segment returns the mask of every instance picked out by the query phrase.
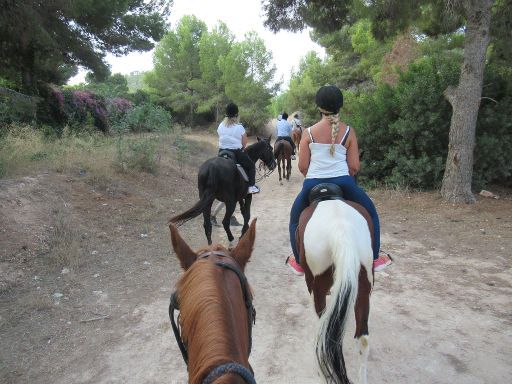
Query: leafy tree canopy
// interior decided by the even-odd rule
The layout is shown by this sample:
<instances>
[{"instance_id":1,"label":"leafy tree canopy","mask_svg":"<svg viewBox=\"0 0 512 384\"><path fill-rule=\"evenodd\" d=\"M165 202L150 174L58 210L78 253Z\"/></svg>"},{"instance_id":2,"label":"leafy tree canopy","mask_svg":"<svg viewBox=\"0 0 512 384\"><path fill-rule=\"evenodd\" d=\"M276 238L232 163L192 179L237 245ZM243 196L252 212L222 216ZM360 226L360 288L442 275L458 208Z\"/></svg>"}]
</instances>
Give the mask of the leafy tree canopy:
<instances>
[{"instance_id":1,"label":"leafy tree canopy","mask_svg":"<svg viewBox=\"0 0 512 384\"><path fill-rule=\"evenodd\" d=\"M0 76L15 81L26 92L35 94L37 81L62 84L75 73L78 65L92 70L97 80L103 79L110 73L104 57L107 51L120 56L131 51L146 51L152 49L155 41L159 40L165 32L166 25L164 21L169 12L172 1L156 0L119 0L115 1L69 0L38 1L33 0L2 0L0 18Z\"/></svg>"}]
</instances>

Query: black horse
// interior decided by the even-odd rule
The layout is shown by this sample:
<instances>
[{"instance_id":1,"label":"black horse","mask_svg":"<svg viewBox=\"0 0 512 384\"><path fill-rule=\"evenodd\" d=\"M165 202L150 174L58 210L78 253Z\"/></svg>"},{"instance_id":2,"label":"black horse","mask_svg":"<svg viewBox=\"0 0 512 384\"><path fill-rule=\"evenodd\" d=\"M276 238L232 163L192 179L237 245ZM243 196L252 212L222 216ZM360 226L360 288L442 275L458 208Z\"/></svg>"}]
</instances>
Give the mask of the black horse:
<instances>
[{"instance_id":1,"label":"black horse","mask_svg":"<svg viewBox=\"0 0 512 384\"><path fill-rule=\"evenodd\" d=\"M248 230L250 217L250 208L252 200L252 194L248 194L248 183L240 174L234 161L223 157L216 157L208 160L201 165L198 174L198 185L200 200L188 210L171 218L169 222L179 225L203 213L205 234L209 245L212 244L211 234L212 228L210 217L212 204L215 199L225 203L226 209L222 223L231 246L234 237L230 229L230 219L233 214L238 201L244 220L242 235ZM276 164L270 142L271 136L267 138L257 138L257 142L247 147L246 152L253 162L260 160L271 170L275 169Z\"/></svg>"}]
</instances>

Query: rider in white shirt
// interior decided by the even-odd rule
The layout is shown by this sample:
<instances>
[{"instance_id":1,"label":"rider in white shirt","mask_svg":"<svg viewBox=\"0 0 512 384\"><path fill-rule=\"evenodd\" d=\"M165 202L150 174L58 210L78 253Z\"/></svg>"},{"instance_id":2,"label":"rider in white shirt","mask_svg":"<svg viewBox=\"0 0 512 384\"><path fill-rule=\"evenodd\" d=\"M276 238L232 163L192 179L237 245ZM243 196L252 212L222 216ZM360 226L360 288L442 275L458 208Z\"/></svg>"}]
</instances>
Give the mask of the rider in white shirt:
<instances>
[{"instance_id":1,"label":"rider in white shirt","mask_svg":"<svg viewBox=\"0 0 512 384\"><path fill-rule=\"evenodd\" d=\"M285 112L281 116L283 118L276 123L277 137L276 142L282 139L288 141L292 147L292 159L295 160L295 145L291 137L292 125L288 120L288 114Z\"/></svg>"},{"instance_id":2,"label":"rider in white shirt","mask_svg":"<svg viewBox=\"0 0 512 384\"><path fill-rule=\"evenodd\" d=\"M223 150L229 150L234 153L237 162L246 170L249 181L248 193L256 193L260 192L259 188L255 185L255 164L249 157L245 151L248 141L247 135L244 127L238 122L238 106L233 103L229 103L226 108L226 117L220 124L217 130L219 137L219 152Z\"/></svg>"}]
</instances>

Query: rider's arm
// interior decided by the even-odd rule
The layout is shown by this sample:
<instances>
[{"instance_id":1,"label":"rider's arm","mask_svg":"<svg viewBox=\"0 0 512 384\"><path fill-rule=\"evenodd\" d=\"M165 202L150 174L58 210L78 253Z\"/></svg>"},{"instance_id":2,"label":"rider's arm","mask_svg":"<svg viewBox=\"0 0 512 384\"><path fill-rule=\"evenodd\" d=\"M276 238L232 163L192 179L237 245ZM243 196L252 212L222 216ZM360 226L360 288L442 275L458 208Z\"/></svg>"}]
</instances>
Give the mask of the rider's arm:
<instances>
[{"instance_id":1,"label":"rider's arm","mask_svg":"<svg viewBox=\"0 0 512 384\"><path fill-rule=\"evenodd\" d=\"M349 170L349 174L354 177L358 172L360 168L359 150L356 135L354 129L352 128L349 133L349 136L346 143L347 149L347 162Z\"/></svg>"},{"instance_id":2,"label":"rider's arm","mask_svg":"<svg viewBox=\"0 0 512 384\"><path fill-rule=\"evenodd\" d=\"M245 132L242 136L242 149L245 149L247 146L248 142L248 138L246 133Z\"/></svg>"},{"instance_id":3,"label":"rider's arm","mask_svg":"<svg viewBox=\"0 0 512 384\"><path fill-rule=\"evenodd\" d=\"M311 154L309 146L310 140L310 139L309 135L303 134L299 145L300 153L298 164L298 167L300 171L304 176L305 177L307 173L309 167Z\"/></svg>"}]
</instances>

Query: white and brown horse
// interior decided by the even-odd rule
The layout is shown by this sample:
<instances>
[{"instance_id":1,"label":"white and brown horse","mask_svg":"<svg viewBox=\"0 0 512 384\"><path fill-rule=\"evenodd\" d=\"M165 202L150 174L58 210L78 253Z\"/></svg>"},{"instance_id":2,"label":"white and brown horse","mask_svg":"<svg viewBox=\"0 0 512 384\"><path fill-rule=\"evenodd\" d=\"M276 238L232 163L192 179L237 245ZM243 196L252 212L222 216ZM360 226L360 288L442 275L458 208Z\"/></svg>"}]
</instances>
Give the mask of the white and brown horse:
<instances>
[{"instance_id":1,"label":"white and brown horse","mask_svg":"<svg viewBox=\"0 0 512 384\"><path fill-rule=\"evenodd\" d=\"M369 315L369 301L373 283L372 222L368 213L361 205L348 201L336 199L312 203L301 215L297 232L297 244L300 255L300 263L305 272L305 277L309 292L313 293L315 309L319 317L319 328L317 336L316 353L321 372L328 383L350 383L346 371L342 348L347 313L355 301L355 311L356 327L355 336L360 356L359 383L367 384L367 363L369 351L368 319ZM326 296L332 291L330 299L327 303Z\"/></svg>"}]
</instances>

